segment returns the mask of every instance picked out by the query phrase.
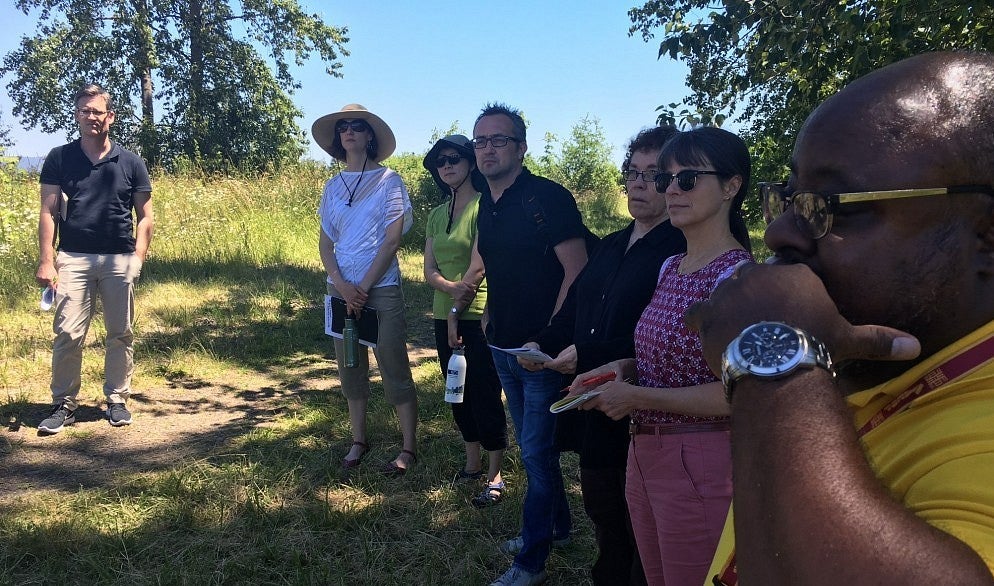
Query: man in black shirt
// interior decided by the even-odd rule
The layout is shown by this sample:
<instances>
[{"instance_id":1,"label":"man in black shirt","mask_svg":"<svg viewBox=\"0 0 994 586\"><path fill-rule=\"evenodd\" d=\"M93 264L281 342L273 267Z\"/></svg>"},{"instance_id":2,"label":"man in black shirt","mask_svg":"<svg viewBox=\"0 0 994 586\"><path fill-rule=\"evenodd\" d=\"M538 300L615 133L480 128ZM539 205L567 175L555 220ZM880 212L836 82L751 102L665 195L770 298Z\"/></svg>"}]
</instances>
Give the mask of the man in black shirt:
<instances>
[{"instance_id":1,"label":"man in black shirt","mask_svg":"<svg viewBox=\"0 0 994 586\"><path fill-rule=\"evenodd\" d=\"M489 340L499 348L518 348L543 328L560 307L573 280L586 263L585 228L571 192L552 181L531 174L522 164L527 147L524 121L518 112L502 104L488 105L476 120L473 139L478 167L487 180L490 194L480 199L478 247L486 268L488 284ZM539 584L547 578L545 563L552 545L568 541L572 526L559 463L559 455L553 446L555 416L548 411L563 385L562 375L549 369L531 373L518 364L514 355L494 349L494 360L507 400L528 481L524 505L521 536L503 543L501 550L516 554L513 566L493 584L497 586Z\"/></svg>"},{"instance_id":2,"label":"man in black shirt","mask_svg":"<svg viewBox=\"0 0 994 586\"><path fill-rule=\"evenodd\" d=\"M109 94L99 86L89 85L75 95L75 118L81 133L80 139L52 150L43 164L41 175L41 210L39 220L39 265L35 276L38 284L55 289L55 308L51 390L55 409L39 426L39 432L54 434L75 422L83 346L96 306L96 296L102 299L106 331L105 382L103 390L107 401L107 416L112 426L130 425L132 417L126 407L133 370L133 288L151 241L153 229L150 176L142 159L109 140L109 130L116 118Z\"/></svg>"}]
</instances>

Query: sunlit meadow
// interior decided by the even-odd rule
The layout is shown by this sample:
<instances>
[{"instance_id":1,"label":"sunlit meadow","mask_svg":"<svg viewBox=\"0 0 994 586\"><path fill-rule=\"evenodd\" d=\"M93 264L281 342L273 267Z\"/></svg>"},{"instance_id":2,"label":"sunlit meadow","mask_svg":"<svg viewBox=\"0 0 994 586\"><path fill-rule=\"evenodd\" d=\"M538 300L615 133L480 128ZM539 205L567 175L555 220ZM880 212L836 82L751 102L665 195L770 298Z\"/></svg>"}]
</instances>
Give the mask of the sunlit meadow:
<instances>
[{"instance_id":1,"label":"sunlit meadow","mask_svg":"<svg viewBox=\"0 0 994 586\"><path fill-rule=\"evenodd\" d=\"M279 396L267 404L266 425L245 425L235 434L153 472L116 472L95 485L70 491L45 488L13 498L0 497L0 584L88 583L111 584L487 584L512 561L495 549L498 542L517 534L525 480L516 449L510 449L505 475L510 491L497 508L478 512L468 505L471 489L451 487L452 474L461 466L461 442L440 392L442 382L431 346L430 293L422 278L421 231L413 231L401 252L415 378L420 392L419 463L404 479L389 480L366 468L344 481L339 462L350 441L345 403L338 391L331 345L322 328L323 275L316 250L318 229L316 207L322 184L332 171L320 165L304 165L278 176L249 179L160 176L154 180L155 239L138 288L135 390L165 389L180 396L188 389L210 388L232 398ZM36 287L38 178L20 175L0 182L0 300L5 311L0 331L0 423L23 424L21 434L38 423L29 417L47 405L52 315L38 312ZM587 583L594 539L582 513L575 457L565 455L564 468L577 526L573 545L553 551L549 564L553 584ZM370 412L371 437L383 438L370 455L386 461L400 448L394 415L375 383ZM102 323L98 316L91 330L83 362L83 401L96 404L102 399ZM602 235L625 224L623 195L579 198L586 220ZM0 459L9 464L25 454L14 433L0 430ZM413 190L417 223L423 223L432 203ZM86 432L68 432L72 442L92 440ZM155 417L138 409L135 417Z\"/></svg>"},{"instance_id":2,"label":"sunlit meadow","mask_svg":"<svg viewBox=\"0 0 994 586\"><path fill-rule=\"evenodd\" d=\"M512 560L495 549L498 542L517 534L525 479L515 449L508 451L508 496L500 506L480 512L468 505L471 489L451 486L452 475L462 465L461 441L440 393L442 382L431 347L430 293L421 276L421 242L406 242L401 254L416 379L420 395L419 464L403 479L385 479L371 466L343 481L339 462L350 441L345 402L337 391L331 342L323 333L323 276L317 253L317 199L330 169L312 164L277 177L209 180L199 177L156 177L153 183L157 233L138 288L135 390L166 389L175 394L206 386L234 397L273 392L281 397L263 425L247 426L238 434L157 471L109 474L97 485L71 491L40 489L14 498L0 496L0 584L86 583L113 584L484 584L500 574ZM0 298L5 314L0 330L0 415L3 423L24 420L20 433L34 433L30 415L47 405L52 316L38 311L35 280L38 198L37 177L22 177L0 184ZM583 520L574 458L563 458L578 529L573 546L553 552L549 567L555 583L585 583L593 545L590 528ZM382 438L370 456L386 462L400 448L395 416L375 384L370 416L371 437ZM82 401L94 404L101 400L103 322L96 318L84 354ZM0 430L0 459L9 463L25 454L15 433ZM153 417L138 405L135 417ZM77 433L71 441L88 441L87 433Z\"/></svg>"}]
</instances>

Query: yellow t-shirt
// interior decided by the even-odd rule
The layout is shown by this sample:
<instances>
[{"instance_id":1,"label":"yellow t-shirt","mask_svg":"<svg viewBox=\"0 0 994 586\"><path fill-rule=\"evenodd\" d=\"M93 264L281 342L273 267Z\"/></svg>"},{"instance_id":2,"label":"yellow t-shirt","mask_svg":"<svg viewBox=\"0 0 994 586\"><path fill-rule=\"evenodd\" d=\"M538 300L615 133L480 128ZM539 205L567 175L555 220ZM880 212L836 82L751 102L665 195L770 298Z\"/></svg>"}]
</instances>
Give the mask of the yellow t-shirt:
<instances>
[{"instance_id":1,"label":"yellow t-shirt","mask_svg":"<svg viewBox=\"0 0 994 586\"><path fill-rule=\"evenodd\" d=\"M876 474L899 502L928 523L954 536L976 551L994 575L994 359L989 359L977 368L914 400L907 409L893 415L860 438L868 460ZM994 333L994 322L990 322L898 377L875 387L846 398L854 413L855 425L859 428L908 387L951 357L969 349ZM706 582L710 586L712 576L720 573L730 556L734 540L731 512Z\"/></svg>"}]
</instances>

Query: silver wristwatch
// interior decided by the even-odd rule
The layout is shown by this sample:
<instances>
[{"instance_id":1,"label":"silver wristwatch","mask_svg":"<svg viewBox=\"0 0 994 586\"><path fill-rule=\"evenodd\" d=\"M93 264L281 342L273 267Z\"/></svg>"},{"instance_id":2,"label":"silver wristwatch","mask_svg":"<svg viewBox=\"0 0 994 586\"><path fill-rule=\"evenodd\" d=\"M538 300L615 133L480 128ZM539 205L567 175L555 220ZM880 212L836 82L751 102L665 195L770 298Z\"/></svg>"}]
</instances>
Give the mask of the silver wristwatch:
<instances>
[{"instance_id":1,"label":"silver wristwatch","mask_svg":"<svg viewBox=\"0 0 994 586\"><path fill-rule=\"evenodd\" d=\"M824 344L806 332L783 323L763 321L745 328L742 333L729 344L722 356L722 381L725 387L726 399L731 402L733 384L745 376L774 379L786 376L798 369L820 367L827 370L834 375L832 360Z\"/></svg>"}]
</instances>

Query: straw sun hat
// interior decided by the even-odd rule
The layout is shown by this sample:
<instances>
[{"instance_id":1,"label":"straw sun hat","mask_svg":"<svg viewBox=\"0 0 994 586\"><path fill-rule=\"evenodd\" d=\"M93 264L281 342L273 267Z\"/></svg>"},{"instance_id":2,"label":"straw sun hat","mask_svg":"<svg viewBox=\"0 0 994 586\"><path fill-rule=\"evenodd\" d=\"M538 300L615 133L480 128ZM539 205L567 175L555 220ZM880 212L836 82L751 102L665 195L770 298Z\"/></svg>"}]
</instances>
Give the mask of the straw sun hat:
<instances>
[{"instance_id":1,"label":"straw sun hat","mask_svg":"<svg viewBox=\"0 0 994 586\"><path fill-rule=\"evenodd\" d=\"M378 148L376 156L373 160L377 163L381 162L390 156L396 148L396 139L390 127L378 116L369 111L362 105L353 103L344 106L340 111L323 116L317 119L312 125L311 131L315 140L320 147L334 157L339 159L331 149L336 135L335 126L340 119L362 119L372 128Z\"/></svg>"}]
</instances>

